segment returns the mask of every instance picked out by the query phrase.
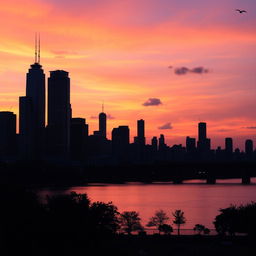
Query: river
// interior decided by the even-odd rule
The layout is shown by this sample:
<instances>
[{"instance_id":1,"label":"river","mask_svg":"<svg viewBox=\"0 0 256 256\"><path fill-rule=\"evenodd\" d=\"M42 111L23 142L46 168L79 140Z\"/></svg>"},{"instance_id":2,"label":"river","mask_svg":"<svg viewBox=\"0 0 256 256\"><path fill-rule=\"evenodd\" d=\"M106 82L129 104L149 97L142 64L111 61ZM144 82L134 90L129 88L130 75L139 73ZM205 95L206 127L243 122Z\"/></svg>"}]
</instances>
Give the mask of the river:
<instances>
[{"instance_id":1,"label":"river","mask_svg":"<svg viewBox=\"0 0 256 256\"><path fill-rule=\"evenodd\" d=\"M220 208L225 208L233 204L237 205L249 203L256 200L256 179L254 178L251 185L244 185L240 184L241 180L236 179L230 180L218 180L217 184L211 185L203 184L205 181L196 180L188 181L183 184L159 183L146 184L138 183L116 184L92 184L85 186L79 186L55 190L49 189L42 189L39 194L43 197L47 194L51 195L56 194L68 193L72 191L79 193L87 193L92 202L96 201L111 202L118 207L119 212L126 211L138 211L144 225L148 222L149 218L154 215L155 211L161 209L167 212L170 218L170 225L173 218L171 213L178 209L184 211L186 219L186 224L181 228L188 229L193 229L195 224L202 224L210 229L214 229L213 221Z\"/></svg>"}]
</instances>

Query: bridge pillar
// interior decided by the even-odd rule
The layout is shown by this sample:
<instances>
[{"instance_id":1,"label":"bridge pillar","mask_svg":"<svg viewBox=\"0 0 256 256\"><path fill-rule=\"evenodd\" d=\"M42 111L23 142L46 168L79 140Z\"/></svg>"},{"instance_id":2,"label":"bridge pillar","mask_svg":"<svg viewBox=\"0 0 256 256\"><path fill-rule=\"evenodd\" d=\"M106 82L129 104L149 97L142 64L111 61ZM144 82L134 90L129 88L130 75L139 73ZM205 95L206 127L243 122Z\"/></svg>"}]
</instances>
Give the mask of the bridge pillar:
<instances>
[{"instance_id":1,"label":"bridge pillar","mask_svg":"<svg viewBox=\"0 0 256 256\"><path fill-rule=\"evenodd\" d=\"M173 181L174 184L182 184L183 182L184 181L180 178L175 178Z\"/></svg>"},{"instance_id":2,"label":"bridge pillar","mask_svg":"<svg viewBox=\"0 0 256 256\"><path fill-rule=\"evenodd\" d=\"M249 176L243 176L242 179L242 184L250 184L251 182L251 177Z\"/></svg>"},{"instance_id":3,"label":"bridge pillar","mask_svg":"<svg viewBox=\"0 0 256 256\"><path fill-rule=\"evenodd\" d=\"M206 183L209 184L216 184L216 178L214 177L209 177L206 179Z\"/></svg>"}]
</instances>

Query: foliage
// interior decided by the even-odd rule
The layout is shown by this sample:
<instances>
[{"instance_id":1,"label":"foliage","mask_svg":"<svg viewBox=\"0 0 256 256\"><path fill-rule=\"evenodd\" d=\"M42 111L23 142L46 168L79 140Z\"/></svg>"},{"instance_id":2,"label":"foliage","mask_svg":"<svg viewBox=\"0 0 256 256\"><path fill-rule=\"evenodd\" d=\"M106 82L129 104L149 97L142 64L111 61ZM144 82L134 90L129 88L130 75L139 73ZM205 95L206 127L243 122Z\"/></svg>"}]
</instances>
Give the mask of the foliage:
<instances>
[{"instance_id":1,"label":"foliage","mask_svg":"<svg viewBox=\"0 0 256 256\"><path fill-rule=\"evenodd\" d=\"M210 230L203 225L201 224L196 224L194 228L192 229L196 232L198 232L198 235L201 235L202 231L205 235L208 235L210 232Z\"/></svg>"},{"instance_id":2,"label":"foliage","mask_svg":"<svg viewBox=\"0 0 256 256\"><path fill-rule=\"evenodd\" d=\"M172 226L167 224L164 224L159 226L159 231L164 233L166 235L170 235L173 231L173 230Z\"/></svg>"},{"instance_id":3,"label":"foliage","mask_svg":"<svg viewBox=\"0 0 256 256\"><path fill-rule=\"evenodd\" d=\"M173 223L177 225L178 231L178 235L180 235L180 226L186 223L186 220L184 216L184 212L181 210L174 210L176 211L172 213L172 214L174 218Z\"/></svg>"},{"instance_id":4,"label":"foliage","mask_svg":"<svg viewBox=\"0 0 256 256\"><path fill-rule=\"evenodd\" d=\"M228 208L220 209L220 214L215 217L215 221L213 222L215 226L216 231L221 235L225 235L228 234L233 236L237 233L244 233L255 236L256 234L256 202L252 202L246 205L242 205L238 206L232 205Z\"/></svg>"},{"instance_id":5,"label":"foliage","mask_svg":"<svg viewBox=\"0 0 256 256\"><path fill-rule=\"evenodd\" d=\"M167 213L162 210L158 210L160 211L156 211L154 216L150 218L150 219L147 225L149 227L153 227L153 226L157 227L157 229L159 230L159 234L161 232L160 227L165 224L167 224L165 223L169 220L169 216L168 218Z\"/></svg>"},{"instance_id":6,"label":"foliage","mask_svg":"<svg viewBox=\"0 0 256 256\"><path fill-rule=\"evenodd\" d=\"M119 228L119 224L117 207L112 204L112 202L107 203L99 202L95 202L91 205L90 210L90 219L93 230L94 229L99 232L104 233L116 233Z\"/></svg>"},{"instance_id":7,"label":"foliage","mask_svg":"<svg viewBox=\"0 0 256 256\"><path fill-rule=\"evenodd\" d=\"M124 212L120 214L119 221L122 230L123 230L128 234L130 235L133 231L143 231L144 229L141 224L140 222L141 218L139 217L139 213L135 211L124 211Z\"/></svg>"}]
</instances>

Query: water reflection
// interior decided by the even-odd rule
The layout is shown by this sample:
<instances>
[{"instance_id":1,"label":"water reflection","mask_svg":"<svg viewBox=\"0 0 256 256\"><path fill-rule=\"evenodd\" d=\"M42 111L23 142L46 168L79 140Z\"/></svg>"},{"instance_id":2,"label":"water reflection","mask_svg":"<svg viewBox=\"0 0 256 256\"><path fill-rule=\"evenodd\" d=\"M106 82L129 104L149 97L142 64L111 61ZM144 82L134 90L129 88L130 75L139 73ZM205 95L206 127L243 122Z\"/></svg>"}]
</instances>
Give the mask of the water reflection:
<instances>
[{"instance_id":1,"label":"water reflection","mask_svg":"<svg viewBox=\"0 0 256 256\"><path fill-rule=\"evenodd\" d=\"M55 190L44 189L39 193L43 197L47 194L55 194L68 193L72 191L79 193L87 193L90 199L93 201L113 202L118 208L120 212L125 211L130 211L134 210L139 212L142 219L142 223L145 225L156 210L162 209L168 213L170 218L172 212L177 209L183 209L187 222L182 228L189 229L193 229L195 224L202 224L210 229L214 228L212 223L215 217L218 213L218 209L228 207L231 203L236 205L248 203L252 201L256 201L256 179L252 180L253 184L249 185L242 185L240 180L218 180L216 185L199 184L206 181L196 180L188 181L180 185L165 183L144 184L138 183L116 184L92 184L85 186L66 188Z\"/></svg>"}]
</instances>

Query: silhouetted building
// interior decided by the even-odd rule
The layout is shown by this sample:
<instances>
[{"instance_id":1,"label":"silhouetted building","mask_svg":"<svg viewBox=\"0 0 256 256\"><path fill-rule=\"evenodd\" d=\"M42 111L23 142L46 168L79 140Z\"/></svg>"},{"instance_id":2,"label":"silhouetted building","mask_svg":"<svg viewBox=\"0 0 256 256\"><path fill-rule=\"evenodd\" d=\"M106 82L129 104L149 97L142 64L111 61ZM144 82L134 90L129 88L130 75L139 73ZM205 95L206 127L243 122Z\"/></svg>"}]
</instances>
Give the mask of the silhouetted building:
<instances>
[{"instance_id":1,"label":"silhouetted building","mask_svg":"<svg viewBox=\"0 0 256 256\"><path fill-rule=\"evenodd\" d=\"M162 134L160 134L159 143L159 151L165 150L166 147L164 135Z\"/></svg>"},{"instance_id":2,"label":"silhouetted building","mask_svg":"<svg viewBox=\"0 0 256 256\"><path fill-rule=\"evenodd\" d=\"M202 122L201 121L198 125L198 139L199 141L203 141L207 138L206 127L206 123Z\"/></svg>"},{"instance_id":3,"label":"silhouetted building","mask_svg":"<svg viewBox=\"0 0 256 256\"><path fill-rule=\"evenodd\" d=\"M231 154L233 153L233 139L231 138L225 138L225 149L226 153Z\"/></svg>"},{"instance_id":4,"label":"silhouetted building","mask_svg":"<svg viewBox=\"0 0 256 256\"><path fill-rule=\"evenodd\" d=\"M85 159L86 146L86 142L88 142L88 126L85 122L85 119L83 118L73 118L71 119L70 136L70 151L71 159L76 160L81 160Z\"/></svg>"},{"instance_id":5,"label":"silhouetted building","mask_svg":"<svg viewBox=\"0 0 256 256\"><path fill-rule=\"evenodd\" d=\"M31 159L37 159L42 158L44 151L44 146L45 136L44 132L45 124L45 75L43 71L42 67L39 63L37 58L35 63L31 65L26 77L26 97L20 97L20 107L19 111L20 123L19 121L20 127L19 129L20 133L21 150L22 158Z\"/></svg>"},{"instance_id":6,"label":"silhouetted building","mask_svg":"<svg viewBox=\"0 0 256 256\"><path fill-rule=\"evenodd\" d=\"M186 138L186 150L188 153L193 152L195 152L196 148L196 139L194 138L190 138L188 135Z\"/></svg>"},{"instance_id":7,"label":"silhouetted building","mask_svg":"<svg viewBox=\"0 0 256 256\"><path fill-rule=\"evenodd\" d=\"M68 72L61 70L54 71L50 71L50 76L48 79L48 124L47 128L48 144L48 151L53 158L58 159L66 159L69 157L70 145L70 124L71 116L70 93L70 79L68 76Z\"/></svg>"},{"instance_id":8,"label":"silhouetted building","mask_svg":"<svg viewBox=\"0 0 256 256\"><path fill-rule=\"evenodd\" d=\"M201 121L198 125L198 141L197 145L198 151L202 153L206 153L210 151L211 148L210 143L210 139L207 138L207 136L206 123L202 122Z\"/></svg>"},{"instance_id":9,"label":"silhouetted building","mask_svg":"<svg viewBox=\"0 0 256 256\"><path fill-rule=\"evenodd\" d=\"M245 150L246 156L250 158L251 156L252 158L253 152L253 141L249 139L245 141Z\"/></svg>"},{"instance_id":10,"label":"silhouetted building","mask_svg":"<svg viewBox=\"0 0 256 256\"><path fill-rule=\"evenodd\" d=\"M112 152L115 157L122 161L127 161L129 157L128 155L129 143L130 138L129 137L129 127L127 126L119 126L118 128L114 128L112 131Z\"/></svg>"},{"instance_id":11,"label":"silhouetted building","mask_svg":"<svg viewBox=\"0 0 256 256\"><path fill-rule=\"evenodd\" d=\"M141 119L137 121L137 133L136 142L140 144L141 145L145 145L145 123L143 119Z\"/></svg>"},{"instance_id":12,"label":"silhouetted building","mask_svg":"<svg viewBox=\"0 0 256 256\"><path fill-rule=\"evenodd\" d=\"M16 153L17 148L16 141L16 116L13 112L3 111L1 112L0 113L0 157L1 159L5 159L11 157L13 157L17 152Z\"/></svg>"},{"instance_id":13,"label":"silhouetted building","mask_svg":"<svg viewBox=\"0 0 256 256\"><path fill-rule=\"evenodd\" d=\"M107 117L105 113L103 112L102 111L99 115L99 131L102 137L103 136L105 138L106 138L107 130Z\"/></svg>"},{"instance_id":14,"label":"silhouetted building","mask_svg":"<svg viewBox=\"0 0 256 256\"><path fill-rule=\"evenodd\" d=\"M151 141L152 149L155 153L158 149L158 141L156 136L154 136Z\"/></svg>"}]
</instances>

